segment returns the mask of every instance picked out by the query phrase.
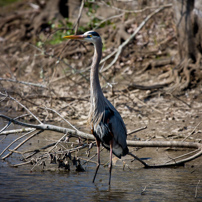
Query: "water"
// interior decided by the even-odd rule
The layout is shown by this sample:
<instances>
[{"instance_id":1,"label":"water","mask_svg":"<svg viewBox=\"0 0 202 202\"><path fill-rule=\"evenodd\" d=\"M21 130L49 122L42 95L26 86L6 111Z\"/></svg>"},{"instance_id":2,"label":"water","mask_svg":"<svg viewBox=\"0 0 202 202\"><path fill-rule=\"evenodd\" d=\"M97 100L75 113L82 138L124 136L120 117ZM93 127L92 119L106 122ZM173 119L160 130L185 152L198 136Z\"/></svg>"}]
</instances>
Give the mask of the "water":
<instances>
[{"instance_id":1,"label":"water","mask_svg":"<svg viewBox=\"0 0 202 202\"><path fill-rule=\"evenodd\" d=\"M0 201L72 201L145 201L157 202L160 201L202 201L202 181L199 183L197 197L196 199L194 198L197 184L202 178L202 169L199 165L196 169L188 166L178 168L150 169L144 169L136 162L130 163L131 169L126 168L124 171L121 166L114 166L112 172L112 180L110 190L108 186L108 168L101 167L98 172L95 184L92 183L93 176L95 171L95 165L91 164L86 168L86 172L77 172L73 170L66 172L55 172L47 171L41 172L38 170L31 172L30 171L31 166L21 166L17 168L10 167L8 162L0 160ZM4 141L0 143L0 151L11 141L9 135ZM14 156L9 158L9 161L16 162L19 160ZM42 136L37 139L45 139ZM194 160L199 162L201 158ZM145 187L145 191L143 194L142 191ZM108 158L108 153L106 153L106 158ZM105 154L101 157L105 159ZM35 143L42 141L34 141Z\"/></svg>"},{"instance_id":2,"label":"water","mask_svg":"<svg viewBox=\"0 0 202 202\"><path fill-rule=\"evenodd\" d=\"M128 170L124 171L118 167L114 168L112 175L112 184L109 191L107 184L108 180L108 169L100 168L95 184L92 183L92 178L94 173L94 169L89 169L85 172L80 173L74 172L61 173L53 172L31 172L27 169L23 168L10 168L7 163L1 161L0 170L0 177L1 181L0 186L0 201L193 201L194 199L195 191L199 176L193 173L192 174L184 168L172 169L154 169L150 170L146 169ZM197 201L202 201L202 186L199 185L198 190ZM147 186L144 194L140 194L145 186Z\"/></svg>"}]
</instances>

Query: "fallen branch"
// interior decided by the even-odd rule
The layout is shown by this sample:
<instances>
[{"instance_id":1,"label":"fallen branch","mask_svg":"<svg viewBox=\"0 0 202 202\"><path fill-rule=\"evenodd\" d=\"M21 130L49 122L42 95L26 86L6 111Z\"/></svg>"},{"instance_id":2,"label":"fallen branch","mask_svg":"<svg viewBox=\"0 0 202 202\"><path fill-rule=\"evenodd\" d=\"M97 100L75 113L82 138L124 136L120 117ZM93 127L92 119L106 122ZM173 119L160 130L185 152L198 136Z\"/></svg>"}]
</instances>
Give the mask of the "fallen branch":
<instances>
[{"instance_id":1,"label":"fallen branch","mask_svg":"<svg viewBox=\"0 0 202 202\"><path fill-rule=\"evenodd\" d=\"M135 89L146 90L154 90L166 87L166 85L167 87L170 83L171 82L167 83L152 85L148 86L140 85L134 83L128 86L127 89L123 90L125 93L127 90L131 91Z\"/></svg>"},{"instance_id":2,"label":"fallen branch","mask_svg":"<svg viewBox=\"0 0 202 202\"><path fill-rule=\"evenodd\" d=\"M30 83L31 82L20 81L12 79L10 79L0 78L0 82L1 81L11 82L18 83L30 86L38 87L42 88L46 88L47 90L47 86L42 84Z\"/></svg>"},{"instance_id":3,"label":"fallen branch","mask_svg":"<svg viewBox=\"0 0 202 202\"><path fill-rule=\"evenodd\" d=\"M20 139L26 136L35 131L35 129L32 129L32 130L25 134L17 138L12 142L0 153L0 158L6 150L12 145Z\"/></svg>"},{"instance_id":4,"label":"fallen branch","mask_svg":"<svg viewBox=\"0 0 202 202\"><path fill-rule=\"evenodd\" d=\"M153 16L166 8L170 7L171 5L169 4L167 5L165 5L157 9L145 18L145 19L134 32L126 41L119 46L117 50L112 53L115 54L116 52L116 54L113 60L106 68L102 69L102 73L103 72L109 69L117 60L123 49L136 35L144 26ZM101 62L101 63L106 60L104 58Z\"/></svg>"},{"instance_id":5,"label":"fallen branch","mask_svg":"<svg viewBox=\"0 0 202 202\"><path fill-rule=\"evenodd\" d=\"M2 156L2 160L4 160L10 156L10 154L11 156L13 152L22 146L22 145L35 136L41 133L42 132L44 131L42 130L39 131L31 135L19 144L11 151L9 153L3 157Z\"/></svg>"},{"instance_id":6,"label":"fallen branch","mask_svg":"<svg viewBox=\"0 0 202 202\"><path fill-rule=\"evenodd\" d=\"M14 134L19 133L28 132L33 130L33 128L24 128L20 129L16 129L7 131L4 131L0 132L0 136L5 135Z\"/></svg>"},{"instance_id":7,"label":"fallen branch","mask_svg":"<svg viewBox=\"0 0 202 202\"><path fill-rule=\"evenodd\" d=\"M202 155L202 144L198 143L189 142L173 141L135 141L127 140L127 145L130 147L172 147L189 148L196 149L196 150L192 156L185 158L181 160L177 161L175 160L180 158L189 155L187 154L183 156L177 157L173 160L174 162L175 163L170 162L172 163L167 162L163 164L157 165L150 165L146 164L143 160L139 159L138 157L131 153L128 154L132 156L143 164L145 168L157 168L162 167L179 166L198 157ZM65 134L62 138L60 138L58 142L53 145L54 147L63 139L68 135L79 138L83 138L89 140L95 140L94 136L90 134L88 134L78 130L74 130L49 124L30 124L18 121L18 120L10 118L10 117L0 114L0 118L2 118L6 119L10 122L27 127L38 129L39 131L33 134L25 140L22 142L16 147L8 154L1 159L4 159L8 157L16 150L27 141L45 130L49 130L54 131ZM68 150L68 152L73 151L75 151L86 147L87 145L85 144L78 147ZM5 149L4 148L3 154L10 146L10 145Z\"/></svg>"},{"instance_id":8,"label":"fallen branch","mask_svg":"<svg viewBox=\"0 0 202 202\"><path fill-rule=\"evenodd\" d=\"M0 114L0 117L8 120L14 123L15 124L20 125L26 127L34 128L40 130L49 130L61 133L68 133L72 135L72 136L84 138L85 139L94 140L94 136L80 131L78 129L78 131L67 128L57 126L49 124L32 124L21 122L11 118L2 114Z\"/></svg>"},{"instance_id":9,"label":"fallen branch","mask_svg":"<svg viewBox=\"0 0 202 202\"><path fill-rule=\"evenodd\" d=\"M131 135L138 132L147 128L147 126L145 126L140 128L139 128L128 133L127 134L127 135Z\"/></svg>"}]
</instances>

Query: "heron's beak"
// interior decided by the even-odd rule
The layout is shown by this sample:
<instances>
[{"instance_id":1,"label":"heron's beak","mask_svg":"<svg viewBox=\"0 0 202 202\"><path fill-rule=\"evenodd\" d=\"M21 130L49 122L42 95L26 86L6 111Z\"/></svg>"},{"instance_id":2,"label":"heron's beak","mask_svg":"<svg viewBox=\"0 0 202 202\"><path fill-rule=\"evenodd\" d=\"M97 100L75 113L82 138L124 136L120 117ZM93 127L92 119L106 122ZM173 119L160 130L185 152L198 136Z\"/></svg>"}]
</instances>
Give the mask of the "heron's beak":
<instances>
[{"instance_id":1,"label":"heron's beak","mask_svg":"<svg viewBox=\"0 0 202 202\"><path fill-rule=\"evenodd\" d=\"M63 38L72 39L77 39L82 40L86 37L83 35L72 35L68 36L64 36Z\"/></svg>"}]
</instances>

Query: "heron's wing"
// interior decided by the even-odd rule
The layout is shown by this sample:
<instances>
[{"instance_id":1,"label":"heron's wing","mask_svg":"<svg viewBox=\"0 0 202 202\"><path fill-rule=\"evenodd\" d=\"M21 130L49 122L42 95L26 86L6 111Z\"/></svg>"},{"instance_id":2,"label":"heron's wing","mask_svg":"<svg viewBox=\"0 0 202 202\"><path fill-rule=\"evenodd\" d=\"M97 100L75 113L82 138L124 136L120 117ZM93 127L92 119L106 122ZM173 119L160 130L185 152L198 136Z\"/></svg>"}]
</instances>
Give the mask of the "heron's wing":
<instances>
[{"instance_id":1,"label":"heron's wing","mask_svg":"<svg viewBox=\"0 0 202 202\"><path fill-rule=\"evenodd\" d=\"M105 112L104 110L103 116L101 120L98 125L97 124L94 128L94 136L100 140L100 141L106 145L109 145L109 141L113 138L111 131L109 122L111 117L114 115L114 112L110 110L110 109L106 107Z\"/></svg>"},{"instance_id":2,"label":"heron's wing","mask_svg":"<svg viewBox=\"0 0 202 202\"><path fill-rule=\"evenodd\" d=\"M108 149L110 148L109 145L111 139L113 138L113 152L116 156L120 158L128 153L127 143L126 142L127 134L125 125L120 115L116 109L112 106L110 106L110 108L107 106L104 111L103 116L101 120L98 125L94 126L94 136L101 141L104 147Z\"/></svg>"},{"instance_id":3,"label":"heron's wing","mask_svg":"<svg viewBox=\"0 0 202 202\"><path fill-rule=\"evenodd\" d=\"M123 156L127 154L128 153L127 142L126 144L127 133L125 125L120 115L117 111L115 111L113 117L112 115L109 121L109 123L110 129L113 135L114 140L113 147L114 153L117 153L117 156Z\"/></svg>"}]
</instances>

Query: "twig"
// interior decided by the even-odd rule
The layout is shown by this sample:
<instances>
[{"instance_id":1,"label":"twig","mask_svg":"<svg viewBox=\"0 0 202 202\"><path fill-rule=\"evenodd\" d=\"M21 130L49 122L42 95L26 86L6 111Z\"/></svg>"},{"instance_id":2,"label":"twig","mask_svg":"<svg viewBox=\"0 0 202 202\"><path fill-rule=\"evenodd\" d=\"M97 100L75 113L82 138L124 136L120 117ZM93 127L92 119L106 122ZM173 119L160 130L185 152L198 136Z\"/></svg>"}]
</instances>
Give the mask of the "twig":
<instances>
[{"instance_id":1,"label":"twig","mask_svg":"<svg viewBox=\"0 0 202 202\"><path fill-rule=\"evenodd\" d=\"M148 165L144 167L146 168L160 168L174 166L178 166L185 165L183 164L197 158L202 155L202 145L198 143L181 142L177 141L148 141L144 142L140 141L132 141L128 140L127 143L128 146L134 146L134 142L137 148L138 147L171 147L194 148L199 149L199 152L198 152L190 157L183 159L179 161L176 161L176 163L168 163L156 165Z\"/></svg>"},{"instance_id":2,"label":"twig","mask_svg":"<svg viewBox=\"0 0 202 202\"><path fill-rule=\"evenodd\" d=\"M9 121L9 122L5 127L0 130L0 135L8 135L9 133L9 131L5 131L10 125L12 122ZM13 119L15 120L22 117L26 116L27 114L23 115L22 115L15 118ZM17 131L15 130L9 130L11 131ZM16 132L14 132L14 133L15 133Z\"/></svg>"},{"instance_id":3,"label":"twig","mask_svg":"<svg viewBox=\"0 0 202 202\"><path fill-rule=\"evenodd\" d=\"M101 21L94 29L95 30L102 24L107 21L110 20L121 17L125 14L123 13L121 13L121 14L113 16L110 17Z\"/></svg>"},{"instance_id":4,"label":"twig","mask_svg":"<svg viewBox=\"0 0 202 202\"><path fill-rule=\"evenodd\" d=\"M150 183L144 187L141 192L141 195L144 195L147 187L151 184Z\"/></svg>"},{"instance_id":5,"label":"twig","mask_svg":"<svg viewBox=\"0 0 202 202\"><path fill-rule=\"evenodd\" d=\"M3 135L7 135L17 133L29 132L30 131L34 129L32 128L23 128L21 129L9 130L1 132L0 135L0 136Z\"/></svg>"},{"instance_id":6,"label":"twig","mask_svg":"<svg viewBox=\"0 0 202 202\"><path fill-rule=\"evenodd\" d=\"M166 8L170 7L171 5L172 4L169 4L165 5L157 9L145 18L145 19L134 32L125 42L120 45L116 51L117 52L114 59L113 60L107 67L102 70L102 72L103 72L109 69L117 60L122 51L122 50L136 35L144 26L149 20L152 17L156 14L165 9Z\"/></svg>"},{"instance_id":7,"label":"twig","mask_svg":"<svg viewBox=\"0 0 202 202\"><path fill-rule=\"evenodd\" d=\"M0 92L0 95L2 95L11 99L18 103L21 107L22 107L30 114L41 124L43 123L29 110L29 109L17 100L9 95L8 94L4 94Z\"/></svg>"},{"instance_id":8,"label":"twig","mask_svg":"<svg viewBox=\"0 0 202 202\"><path fill-rule=\"evenodd\" d=\"M77 131L67 128L57 126L49 124L38 124L40 125L26 123L15 120L7 116L0 114L0 117L8 120L11 121L16 124L24 126L29 127L35 128L39 130L50 130L55 131L61 133L68 133L73 136L75 137L79 137L90 140L95 140L94 136L92 134L88 134L81 131ZM192 148L201 149L202 145L199 143L188 142L170 141L146 141L148 142L142 141L137 141L127 140L127 142L128 146L139 147L146 147L144 146L151 147L173 147Z\"/></svg>"},{"instance_id":9,"label":"twig","mask_svg":"<svg viewBox=\"0 0 202 202\"><path fill-rule=\"evenodd\" d=\"M64 61L64 60L59 57L56 56L52 54L52 55L47 53L46 51L41 49L34 45L30 43L28 43L28 44L38 50L44 55L48 56L52 58L57 59L57 60L56 64L59 64L61 62L65 65L67 66L75 72L81 75L85 80L89 82L89 79L84 76L80 71L76 71L75 68L74 68L70 65ZM62 50L60 54L64 51ZM68 40L67 43L69 42Z\"/></svg>"},{"instance_id":10,"label":"twig","mask_svg":"<svg viewBox=\"0 0 202 202\"><path fill-rule=\"evenodd\" d=\"M142 105L147 106L147 107L152 109L157 112L161 114L162 114L164 113L154 107L148 106L149 105L145 103L139 99L140 98L135 97Z\"/></svg>"},{"instance_id":11,"label":"twig","mask_svg":"<svg viewBox=\"0 0 202 202\"><path fill-rule=\"evenodd\" d=\"M187 156L200 151L200 149L198 149L187 153L174 158L168 157L172 159L168 161L167 160L166 164L172 161L177 162L174 160L181 158L185 156Z\"/></svg>"},{"instance_id":12,"label":"twig","mask_svg":"<svg viewBox=\"0 0 202 202\"><path fill-rule=\"evenodd\" d=\"M79 158L86 162L89 162L97 164L97 162L89 159L86 159L81 157Z\"/></svg>"},{"instance_id":13,"label":"twig","mask_svg":"<svg viewBox=\"0 0 202 202\"><path fill-rule=\"evenodd\" d=\"M197 197L198 187L200 183L200 180L199 180L196 187L195 192L195 200Z\"/></svg>"},{"instance_id":14,"label":"twig","mask_svg":"<svg viewBox=\"0 0 202 202\"><path fill-rule=\"evenodd\" d=\"M180 101L190 108L191 108L191 105L187 103L173 94L171 93L166 93L168 94Z\"/></svg>"},{"instance_id":15,"label":"twig","mask_svg":"<svg viewBox=\"0 0 202 202\"><path fill-rule=\"evenodd\" d=\"M191 133L182 140L182 142L183 142L193 134L194 134L194 133L196 129L202 122L202 121L198 123Z\"/></svg>"},{"instance_id":16,"label":"twig","mask_svg":"<svg viewBox=\"0 0 202 202\"><path fill-rule=\"evenodd\" d=\"M35 160L35 165L32 167L30 171L32 172L34 168L35 168L38 164L39 166L42 160L42 157L41 159L39 158Z\"/></svg>"},{"instance_id":17,"label":"twig","mask_svg":"<svg viewBox=\"0 0 202 202\"><path fill-rule=\"evenodd\" d=\"M57 141L53 147L54 148L52 148L47 152L50 153L56 146L57 148L57 146L60 142L61 140L67 136L67 133L65 134Z\"/></svg>"},{"instance_id":18,"label":"twig","mask_svg":"<svg viewBox=\"0 0 202 202\"><path fill-rule=\"evenodd\" d=\"M154 90L162 88L169 85L171 82L165 82L167 83L157 84L152 85L148 86L140 85L134 83L129 85L127 88L128 89L121 90L124 91L128 90L130 91L135 89L146 90L151 90L155 89Z\"/></svg>"},{"instance_id":19,"label":"twig","mask_svg":"<svg viewBox=\"0 0 202 202\"><path fill-rule=\"evenodd\" d=\"M26 151L22 153L24 154L33 152L31 153L33 154L27 155L29 156L24 157L25 160L30 158L36 154L42 151L43 150L44 150L55 145L57 143L55 142L53 143L52 143L46 146L39 149L37 149L30 151Z\"/></svg>"},{"instance_id":20,"label":"twig","mask_svg":"<svg viewBox=\"0 0 202 202\"><path fill-rule=\"evenodd\" d=\"M0 78L0 81L4 81L18 83L26 85L38 87L42 88L46 88L47 90L47 86L45 85L33 83L23 81L13 80L15 79L10 79Z\"/></svg>"},{"instance_id":21,"label":"twig","mask_svg":"<svg viewBox=\"0 0 202 202\"><path fill-rule=\"evenodd\" d=\"M106 6L113 9L127 13L140 13L145 11L149 9L153 9L158 7L159 6L147 7L143 8L145 9L135 10L127 10L121 9L117 7L110 5L109 5L103 0L102 1L102 3ZM169 7L172 7L172 4L167 4L163 6Z\"/></svg>"},{"instance_id":22,"label":"twig","mask_svg":"<svg viewBox=\"0 0 202 202\"><path fill-rule=\"evenodd\" d=\"M100 64L104 63L104 62L110 58L115 54L116 54L116 53L118 49L115 50L110 54L106 56L106 57L101 60ZM103 67L102 69L101 73L103 71ZM88 67L87 70L89 69Z\"/></svg>"},{"instance_id":23,"label":"twig","mask_svg":"<svg viewBox=\"0 0 202 202\"><path fill-rule=\"evenodd\" d=\"M97 155L97 152L87 160L81 165L83 165L87 163ZM102 147L100 151L100 153L103 151L104 147Z\"/></svg>"},{"instance_id":24,"label":"twig","mask_svg":"<svg viewBox=\"0 0 202 202\"><path fill-rule=\"evenodd\" d=\"M16 167L26 165L32 163L32 160L29 161L17 164L11 165L14 167Z\"/></svg>"},{"instance_id":25,"label":"twig","mask_svg":"<svg viewBox=\"0 0 202 202\"><path fill-rule=\"evenodd\" d=\"M9 127L12 122L10 121L9 120L8 124L7 124L0 130L0 134L4 132L4 130L5 130Z\"/></svg>"},{"instance_id":26,"label":"twig","mask_svg":"<svg viewBox=\"0 0 202 202\"><path fill-rule=\"evenodd\" d=\"M82 0L81 5L79 10L79 14L77 20L75 24L75 31L74 31L76 35L77 33L77 32L80 20L83 9L84 5L84 0Z\"/></svg>"},{"instance_id":27,"label":"twig","mask_svg":"<svg viewBox=\"0 0 202 202\"><path fill-rule=\"evenodd\" d=\"M31 136L27 138L19 144L9 153L3 157L2 156L2 160L4 160L10 156L11 154L12 156L13 151L17 150L19 147L20 147L26 142L30 139L39 134L44 131L42 130L41 130L37 132L31 135Z\"/></svg>"},{"instance_id":28,"label":"twig","mask_svg":"<svg viewBox=\"0 0 202 202\"><path fill-rule=\"evenodd\" d=\"M74 129L77 131L79 130L68 121L59 114L56 110L49 108L46 107L44 108L54 112L60 117Z\"/></svg>"},{"instance_id":29,"label":"twig","mask_svg":"<svg viewBox=\"0 0 202 202\"><path fill-rule=\"evenodd\" d=\"M28 135L36 130L36 129L31 128L33 129L29 132L17 138L12 142L0 153L0 158L4 152L12 145L17 141L22 138Z\"/></svg>"},{"instance_id":30,"label":"twig","mask_svg":"<svg viewBox=\"0 0 202 202\"><path fill-rule=\"evenodd\" d=\"M128 133L126 134L129 135L130 135L134 133L138 132L147 128L147 126L146 126L139 128Z\"/></svg>"},{"instance_id":31,"label":"twig","mask_svg":"<svg viewBox=\"0 0 202 202\"><path fill-rule=\"evenodd\" d=\"M200 149L202 148L202 144L198 143L190 142L171 141L137 141L127 140L127 144L128 146L137 147L146 147L144 146L149 147L173 147L190 148Z\"/></svg>"}]
</instances>

